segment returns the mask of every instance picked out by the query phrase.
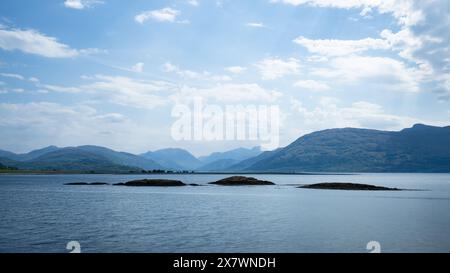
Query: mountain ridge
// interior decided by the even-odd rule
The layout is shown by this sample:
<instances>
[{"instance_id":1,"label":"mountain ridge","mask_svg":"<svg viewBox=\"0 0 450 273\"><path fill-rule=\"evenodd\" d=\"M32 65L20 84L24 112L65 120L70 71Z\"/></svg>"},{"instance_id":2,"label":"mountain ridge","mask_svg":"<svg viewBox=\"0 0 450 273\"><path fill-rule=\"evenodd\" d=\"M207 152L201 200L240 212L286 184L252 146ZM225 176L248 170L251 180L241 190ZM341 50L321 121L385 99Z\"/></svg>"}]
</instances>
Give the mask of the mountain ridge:
<instances>
[{"instance_id":1,"label":"mountain ridge","mask_svg":"<svg viewBox=\"0 0 450 273\"><path fill-rule=\"evenodd\" d=\"M186 150L178 148L167 148L148 152L139 155L143 157L150 159L170 169L183 170L194 170L201 166L201 162L194 156Z\"/></svg>"},{"instance_id":2,"label":"mountain ridge","mask_svg":"<svg viewBox=\"0 0 450 273\"><path fill-rule=\"evenodd\" d=\"M50 146L45 148L32 151L30 153L18 155L10 152L11 158L5 158L4 155L9 153L3 153L3 157L0 158L0 163L9 167L14 167L26 170L47 170L70 171L114 172L124 172L146 170L150 170L165 169L161 166L153 161L128 153L118 152L104 147L89 145L83 146L59 148L55 146Z\"/></svg>"},{"instance_id":3,"label":"mountain ridge","mask_svg":"<svg viewBox=\"0 0 450 273\"><path fill-rule=\"evenodd\" d=\"M412 127L397 131L385 131L369 129L345 128L329 129L315 132L302 136L284 148L275 152L269 152L265 157L247 166L243 171L262 171L331 172L450 172L450 126L441 127L417 124Z\"/></svg>"},{"instance_id":4,"label":"mountain ridge","mask_svg":"<svg viewBox=\"0 0 450 273\"><path fill-rule=\"evenodd\" d=\"M209 156L198 159L186 150L175 148L163 149L138 155L124 152L118 152L104 147L89 145L61 148L50 146L23 154L17 154L0 149L0 164L13 168L37 170L57 170L120 172L148 170L155 170L249 172L415 172L450 172L450 126L440 127L421 124L415 124L414 126L397 131L388 131L359 128L337 128L318 131L303 135L287 146L273 151L261 152L258 147L252 149L240 148L224 152L213 153ZM245 158L245 154L253 152L258 155ZM244 159L238 158L244 153Z\"/></svg>"}]
</instances>

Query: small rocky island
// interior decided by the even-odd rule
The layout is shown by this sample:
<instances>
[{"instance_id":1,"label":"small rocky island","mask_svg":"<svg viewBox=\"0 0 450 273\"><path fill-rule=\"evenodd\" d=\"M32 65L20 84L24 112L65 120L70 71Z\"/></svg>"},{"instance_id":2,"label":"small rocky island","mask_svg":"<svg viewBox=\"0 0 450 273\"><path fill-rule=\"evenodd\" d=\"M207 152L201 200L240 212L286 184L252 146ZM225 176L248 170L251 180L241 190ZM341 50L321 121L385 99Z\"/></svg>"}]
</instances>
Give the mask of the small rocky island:
<instances>
[{"instance_id":1,"label":"small rocky island","mask_svg":"<svg viewBox=\"0 0 450 273\"><path fill-rule=\"evenodd\" d=\"M259 180L255 178L251 177L237 176L234 176L219 180L215 182L211 182L208 184L212 184L226 186L239 186L258 185L275 185L275 184L269 181Z\"/></svg>"},{"instance_id":2,"label":"small rocky island","mask_svg":"<svg viewBox=\"0 0 450 273\"><path fill-rule=\"evenodd\" d=\"M302 186L301 186L297 188L314 189L336 190L349 190L370 191L401 191L401 189L395 188L391 188L385 187L366 184L348 183L317 183L319 184L314 184Z\"/></svg>"},{"instance_id":3,"label":"small rocky island","mask_svg":"<svg viewBox=\"0 0 450 273\"><path fill-rule=\"evenodd\" d=\"M142 187L167 187L182 186L186 186L186 184L178 180L158 179L143 179L141 180L137 180L131 181L124 183L118 183L113 185L116 186L123 186Z\"/></svg>"}]
</instances>

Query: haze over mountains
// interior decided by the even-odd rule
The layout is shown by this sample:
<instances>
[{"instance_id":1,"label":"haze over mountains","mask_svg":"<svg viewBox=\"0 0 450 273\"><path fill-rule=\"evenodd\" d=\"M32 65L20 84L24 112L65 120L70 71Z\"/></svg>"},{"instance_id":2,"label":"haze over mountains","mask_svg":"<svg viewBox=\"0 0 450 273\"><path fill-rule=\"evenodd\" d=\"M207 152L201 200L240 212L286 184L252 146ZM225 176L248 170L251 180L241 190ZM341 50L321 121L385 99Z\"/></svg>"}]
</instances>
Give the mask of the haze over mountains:
<instances>
[{"instance_id":1,"label":"haze over mountains","mask_svg":"<svg viewBox=\"0 0 450 273\"><path fill-rule=\"evenodd\" d=\"M225 170L234 165L235 165L244 160L257 156L261 153L261 147L255 147L251 149L239 148L225 152L215 152L208 156L199 157L199 159L204 165L197 170L204 171L216 171Z\"/></svg>"},{"instance_id":2,"label":"haze over mountains","mask_svg":"<svg viewBox=\"0 0 450 273\"><path fill-rule=\"evenodd\" d=\"M4 167L11 167L23 170L66 171L97 172L101 173L106 172L118 173L161 170L182 171L189 171L200 170L201 167L210 164L220 166L216 161L225 160L230 160L234 163L247 158L252 154L256 154L259 148L250 149L240 148L229 152L221 153L216 153L210 158L205 158L205 163L198 159L186 150L175 148L171 148L148 152L140 155L136 155L124 152L119 152L103 147L88 145L84 146L59 148L55 146L51 146L24 154L17 154L7 151L0 150L0 163ZM221 170L230 165L227 165L220 168ZM219 169L211 169L212 171L219 170Z\"/></svg>"},{"instance_id":3,"label":"haze over mountains","mask_svg":"<svg viewBox=\"0 0 450 273\"><path fill-rule=\"evenodd\" d=\"M201 166L203 163L189 152L185 150L176 148L168 148L166 149L159 150L152 152L150 151L146 153L139 155L145 158L150 159L165 167L166 169L185 170L194 170Z\"/></svg>"},{"instance_id":4,"label":"haze over mountains","mask_svg":"<svg viewBox=\"0 0 450 273\"><path fill-rule=\"evenodd\" d=\"M123 172L138 171L142 169L165 169L161 165L151 160L128 153L114 151L103 147L93 146L84 146L60 148L52 146L25 154L15 154L5 151L0 151L0 161L3 165L25 170L47 170L70 171L75 171L112 172Z\"/></svg>"},{"instance_id":5,"label":"haze over mountains","mask_svg":"<svg viewBox=\"0 0 450 273\"><path fill-rule=\"evenodd\" d=\"M418 124L412 127L397 132L350 128L325 130L312 133L301 137L286 147L273 151L261 152L259 147L248 149L242 148L197 158L186 150L170 148L146 153L139 155L114 151L107 148L95 146L85 146L61 148L51 146L25 154L17 154L0 150L0 164L4 167L12 167L25 170L47 170L93 172L139 172L143 170L176 170L232 172L450 172L450 127L437 127Z\"/></svg>"}]
</instances>

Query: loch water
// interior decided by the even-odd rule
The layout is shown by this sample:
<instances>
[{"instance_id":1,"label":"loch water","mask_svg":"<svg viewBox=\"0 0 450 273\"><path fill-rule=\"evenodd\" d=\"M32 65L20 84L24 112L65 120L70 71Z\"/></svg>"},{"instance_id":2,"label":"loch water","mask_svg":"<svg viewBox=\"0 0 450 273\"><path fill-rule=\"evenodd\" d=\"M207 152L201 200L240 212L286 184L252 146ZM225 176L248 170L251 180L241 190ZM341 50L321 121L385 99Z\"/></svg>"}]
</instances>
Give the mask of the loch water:
<instances>
[{"instance_id":1,"label":"loch water","mask_svg":"<svg viewBox=\"0 0 450 273\"><path fill-rule=\"evenodd\" d=\"M229 187L206 184L230 176L213 174L153 175L0 175L0 252L68 252L66 246L69 241L79 241L82 252L306 252L369 252L366 248L368 241L378 241L382 252L450 252L450 174L388 174L250 175L257 178L274 182L276 186L247 186ZM118 183L142 178L155 178L176 179L188 183L196 183L204 186L162 187L67 186L63 184L74 182L95 182ZM353 182L408 189L408 191L354 191L301 189L296 186L321 182Z\"/></svg>"}]
</instances>

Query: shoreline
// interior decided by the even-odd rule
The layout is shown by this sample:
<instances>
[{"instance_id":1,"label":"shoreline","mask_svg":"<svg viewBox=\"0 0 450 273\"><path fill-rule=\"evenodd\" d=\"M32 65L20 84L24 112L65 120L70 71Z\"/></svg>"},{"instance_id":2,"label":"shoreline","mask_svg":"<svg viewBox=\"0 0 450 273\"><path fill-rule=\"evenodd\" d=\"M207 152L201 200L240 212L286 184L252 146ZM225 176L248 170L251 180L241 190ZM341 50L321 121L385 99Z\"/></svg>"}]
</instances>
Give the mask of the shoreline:
<instances>
[{"instance_id":1,"label":"shoreline","mask_svg":"<svg viewBox=\"0 0 450 273\"><path fill-rule=\"evenodd\" d=\"M332 175L359 175L362 173L322 173L316 172L312 173L304 172L293 173L281 172L207 172L177 173L178 172L170 173L112 173L104 172L106 173L97 172L99 173L79 172L51 171L25 171L3 172L0 171L0 175L78 175L82 174L91 175L231 175L235 174L244 175L292 175L309 176Z\"/></svg>"},{"instance_id":2,"label":"shoreline","mask_svg":"<svg viewBox=\"0 0 450 273\"><path fill-rule=\"evenodd\" d=\"M94 173L87 172L65 171L27 171L0 171L0 176L5 175L134 175L138 176L153 175L159 175L163 176L168 175L287 175L310 176L325 176L329 175L338 176L345 176L375 174L450 174L449 172L341 172L343 173L337 172L330 173L326 172L320 173L322 172L208 172L176 173L178 172L170 173L112 173L108 172L100 173L102 172Z\"/></svg>"}]
</instances>

